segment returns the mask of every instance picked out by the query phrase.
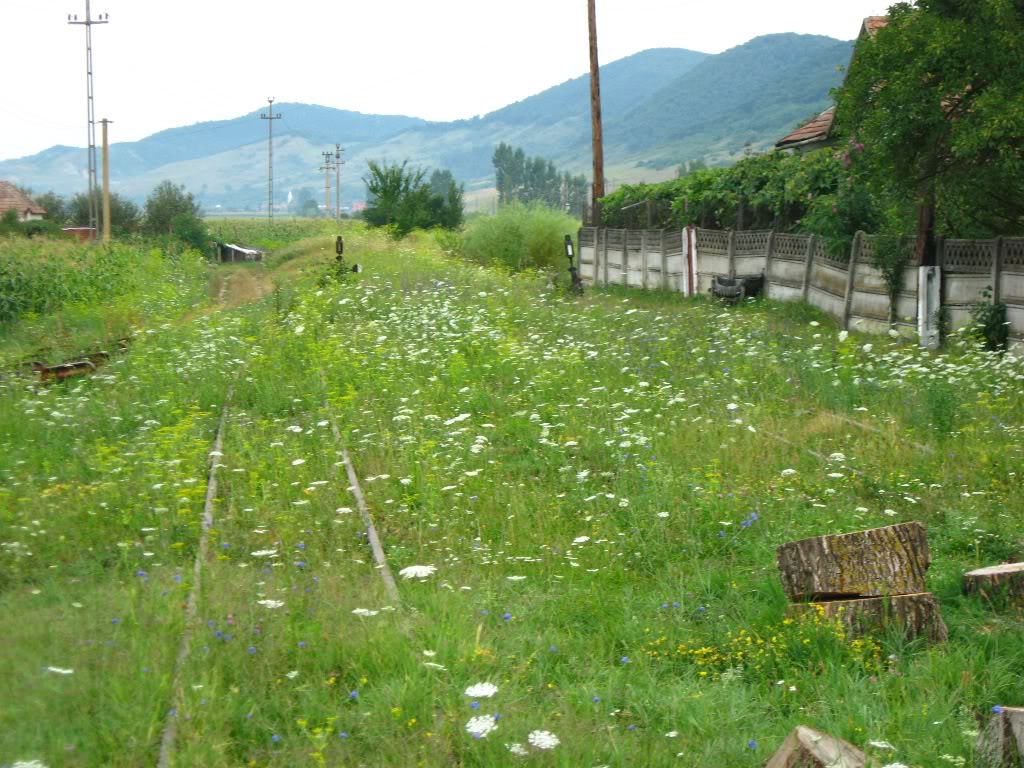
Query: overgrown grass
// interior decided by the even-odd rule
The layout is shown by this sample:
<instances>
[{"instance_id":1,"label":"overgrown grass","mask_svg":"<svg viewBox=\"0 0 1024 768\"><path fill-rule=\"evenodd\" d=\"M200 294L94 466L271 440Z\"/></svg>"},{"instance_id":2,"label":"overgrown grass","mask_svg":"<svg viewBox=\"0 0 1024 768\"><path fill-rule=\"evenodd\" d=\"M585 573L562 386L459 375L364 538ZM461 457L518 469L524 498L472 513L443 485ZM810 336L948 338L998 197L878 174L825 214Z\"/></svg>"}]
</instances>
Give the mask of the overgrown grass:
<instances>
[{"instance_id":1,"label":"overgrown grass","mask_svg":"<svg viewBox=\"0 0 1024 768\"><path fill-rule=\"evenodd\" d=\"M567 268L564 246L564 235L571 235L575 238L579 223L572 217L543 205L524 206L518 203L501 207L494 216L475 217L466 223L461 245L461 254L471 260L486 266L497 266L515 272L531 269L558 272Z\"/></svg>"},{"instance_id":2,"label":"overgrown grass","mask_svg":"<svg viewBox=\"0 0 1024 768\"><path fill-rule=\"evenodd\" d=\"M105 377L49 389L9 385L0 390L0 530L7 577L0 587L0 663L20 696L0 701L0 763L36 758L50 764L152 765L169 707L179 722L175 765L718 765L759 766L798 722L832 732L888 761L927 767L971 759L975 716L1016 700L1024 667L1024 622L959 594L963 569L1022 556L1022 365L961 340L940 357L888 339L840 338L834 324L812 310L760 301L732 309L702 299L611 289L571 302L532 276L511 276L439 255L424 236L393 245L355 228L345 242L367 271L340 283L325 277L332 256L311 240L285 265L288 296L152 333ZM927 524L935 565L929 575L951 633L947 645L931 648L887 634L856 641L826 622L787 623L773 553L785 540L916 519ZM198 537L207 458L224 389L237 371L239 379L219 466L221 484L191 654L176 692L170 681ZM400 580L401 605L388 604L331 435L329 418L337 418L393 567L436 565L429 579ZM497 730L480 739L467 733L469 718L498 714ZM556 734L561 744L547 752L527 743L536 729ZM494 682L494 697L468 697L469 685Z\"/></svg>"},{"instance_id":3,"label":"overgrown grass","mask_svg":"<svg viewBox=\"0 0 1024 768\"><path fill-rule=\"evenodd\" d=\"M272 222L262 219L246 219L215 218L205 220L212 237L223 242L231 242L271 250L276 250L305 239L318 236L340 234L342 230L338 223L331 219L315 219L293 218L277 219ZM347 221L345 226L352 223Z\"/></svg>"},{"instance_id":4,"label":"overgrown grass","mask_svg":"<svg viewBox=\"0 0 1024 768\"><path fill-rule=\"evenodd\" d=\"M0 367L8 368L29 358L58 363L66 357L129 335L149 321L180 315L202 300L207 277L205 260L193 251L176 251L170 254L140 241L116 241L106 246L64 240L28 239L0 239Z\"/></svg>"}]
</instances>

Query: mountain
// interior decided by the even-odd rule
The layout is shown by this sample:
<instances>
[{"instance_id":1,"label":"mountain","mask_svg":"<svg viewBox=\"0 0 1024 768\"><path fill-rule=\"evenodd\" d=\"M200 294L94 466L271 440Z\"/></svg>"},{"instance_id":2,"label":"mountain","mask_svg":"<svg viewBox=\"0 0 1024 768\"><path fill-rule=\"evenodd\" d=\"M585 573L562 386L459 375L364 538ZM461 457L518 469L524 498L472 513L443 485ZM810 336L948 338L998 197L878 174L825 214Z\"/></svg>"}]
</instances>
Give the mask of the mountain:
<instances>
[{"instance_id":1,"label":"mountain","mask_svg":"<svg viewBox=\"0 0 1024 768\"><path fill-rule=\"evenodd\" d=\"M841 81L840 67L848 62L853 43L812 35L766 35L715 56L682 49L650 49L601 67L602 100L607 174L617 181L663 178L680 162L701 157L712 163L733 160L748 146L762 149L829 102L829 90ZM492 153L502 140L543 156L574 172L587 172L590 161L589 75L583 75L478 118L435 123L413 117L371 115L314 105L287 103L273 105L284 117L274 125L275 198L280 203L304 187L318 197L324 176L316 171L323 150L341 141L346 150L342 178L343 205L365 196L361 180L367 159L408 160L415 165L449 169L471 189L493 185ZM163 178L187 185L207 208L239 208L265 205L267 129L259 110L240 117L164 130L138 141L111 145L111 185L115 191L140 201ZM84 189L86 156L81 148L55 146L29 157L0 162L0 177L39 190L70 194Z\"/></svg>"},{"instance_id":2,"label":"mountain","mask_svg":"<svg viewBox=\"0 0 1024 768\"><path fill-rule=\"evenodd\" d=\"M669 164L677 164L681 158L706 157L712 147L728 156L748 142L760 149L766 137L775 140L807 117L817 114L828 105L828 90L842 84L842 67L850 60L853 43L820 36L787 33L763 36L700 62L606 128L607 140L631 154L646 155L648 164L661 157Z\"/></svg>"}]
</instances>

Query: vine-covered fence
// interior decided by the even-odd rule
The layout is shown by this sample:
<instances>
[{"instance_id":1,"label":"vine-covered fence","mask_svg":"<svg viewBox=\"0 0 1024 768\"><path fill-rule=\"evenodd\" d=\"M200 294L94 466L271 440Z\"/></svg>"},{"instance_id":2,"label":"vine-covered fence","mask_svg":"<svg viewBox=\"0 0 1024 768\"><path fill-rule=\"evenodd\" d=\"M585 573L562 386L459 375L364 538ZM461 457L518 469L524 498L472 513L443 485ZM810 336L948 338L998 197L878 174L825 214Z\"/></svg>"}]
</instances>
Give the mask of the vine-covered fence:
<instances>
[{"instance_id":1,"label":"vine-covered fence","mask_svg":"<svg viewBox=\"0 0 1024 768\"><path fill-rule=\"evenodd\" d=\"M769 298L807 301L839 319L844 327L876 333L894 328L906 335L919 336L923 344L936 344L940 310L948 317L950 330L964 326L971 320L971 310L990 290L989 300L1006 304L1011 346L1024 343L1024 237L977 240L939 239L935 267L906 266L890 282L872 257L879 244L878 238L858 232L846 261L829 254L823 241L816 236L765 231L721 231L690 227L684 230L631 230L585 227L579 231L580 274L590 285L619 285L693 293L708 292L715 277L765 277L765 289Z\"/></svg>"}]
</instances>

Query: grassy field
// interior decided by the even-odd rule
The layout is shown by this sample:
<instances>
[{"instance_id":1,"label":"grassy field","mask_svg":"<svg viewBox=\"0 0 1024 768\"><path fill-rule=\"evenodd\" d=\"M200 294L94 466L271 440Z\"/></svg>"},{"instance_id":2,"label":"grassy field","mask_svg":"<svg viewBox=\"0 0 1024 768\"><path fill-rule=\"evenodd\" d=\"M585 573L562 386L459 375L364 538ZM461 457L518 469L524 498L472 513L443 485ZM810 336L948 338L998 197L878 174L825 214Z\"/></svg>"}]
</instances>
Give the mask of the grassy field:
<instances>
[{"instance_id":1,"label":"grassy field","mask_svg":"<svg viewBox=\"0 0 1024 768\"><path fill-rule=\"evenodd\" d=\"M659 292L601 290L573 300L538 277L513 277L448 259L425 234L394 244L349 224L345 255L366 271L337 280L330 234L293 244L269 263L234 268L265 286L243 302L208 302L145 330L128 353L92 377L47 388L11 378L0 384L0 664L7 696L0 698L0 766L35 759L48 766L155 766L167 721L176 725L173 766L761 766L795 724L807 724L849 740L887 765L971 765L978 716L1024 697L1024 619L960 595L963 570L1024 556L1021 462L1024 435L1024 364L984 353L962 338L937 355L889 338L840 335L833 322L805 306L759 302L736 308ZM949 628L949 643L934 647L888 634L856 640L824 621L787 621L774 548L796 538L905 521L927 525L934 564L928 576ZM350 453L401 595L389 598L341 462L342 448ZM185 623L211 462L219 481L193 625ZM234 384L220 452L212 447L230 384ZM192 638L184 664L175 666L184 631ZM397 575L410 566L430 566L411 579Z\"/></svg>"}]
</instances>

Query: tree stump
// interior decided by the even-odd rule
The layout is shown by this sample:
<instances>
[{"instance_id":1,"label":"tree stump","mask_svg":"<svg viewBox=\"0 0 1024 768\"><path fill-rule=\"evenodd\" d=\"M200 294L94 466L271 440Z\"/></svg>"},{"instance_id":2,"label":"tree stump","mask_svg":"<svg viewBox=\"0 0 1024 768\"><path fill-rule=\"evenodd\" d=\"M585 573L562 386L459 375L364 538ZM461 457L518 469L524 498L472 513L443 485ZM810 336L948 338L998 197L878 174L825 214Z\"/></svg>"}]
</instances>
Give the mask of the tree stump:
<instances>
[{"instance_id":1,"label":"tree stump","mask_svg":"<svg viewBox=\"0 0 1024 768\"><path fill-rule=\"evenodd\" d=\"M766 764L765 768L864 768L866 764L866 757L864 753L847 742L804 726L798 726L787 737L779 749Z\"/></svg>"},{"instance_id":2,"label":"tree stump","mask_svg":"<svg viewBox=\"0 0 1024 768\"><path fill-rule=\"evenodd\" d=\"M829 621L840 620L850 635L854 637L880 630L884 630L893 625L900 627L907 638L911 639L923 636L932 642L943 642L948 638L947 629L941 617L937 601L931 593L916 594L792 604L788 607L788 615L797 617L816 613Z\"/></svg>"},{"instance_id":3,"label":"tree stump","mask_svg":"<svg viewBox=\"0 0 1024 768\"><path fill-rule=\"evenodd\" d=\"M975 765L978 768L1021 768L1024 764L1024 708L1003 707L1001 712L997 713L978 737Z\"/></svg>"},{"instance_id":4,"label":"tree stump","mask_svg":"<svg viewBox=\"0 0 1024 768\"><path fill-rule=\"evenodd\" d=\"M913 522L844 534L820 536L784 544L777 549L777 560L784 589L790 600L796 602L846 597L852 598L921 593L925 591L925 572L931 564L925 528L920 523Z\"/></svg>"},{"instance_id":5,"label":"tree stump","mask_svg":"<svg viewBox=\"0 0 1024 768\"><path fill-rule=\"evenodd\" d=\"M968 595L977 595L997 607L1024 607L1024 563L1013 563L982 568L965 573L963 580L964 592Z\"/></svg>"}]
</instances>

